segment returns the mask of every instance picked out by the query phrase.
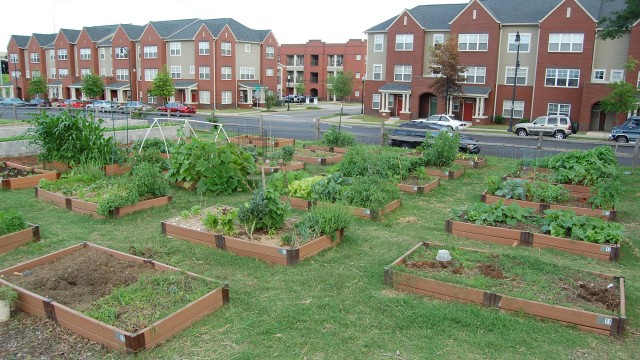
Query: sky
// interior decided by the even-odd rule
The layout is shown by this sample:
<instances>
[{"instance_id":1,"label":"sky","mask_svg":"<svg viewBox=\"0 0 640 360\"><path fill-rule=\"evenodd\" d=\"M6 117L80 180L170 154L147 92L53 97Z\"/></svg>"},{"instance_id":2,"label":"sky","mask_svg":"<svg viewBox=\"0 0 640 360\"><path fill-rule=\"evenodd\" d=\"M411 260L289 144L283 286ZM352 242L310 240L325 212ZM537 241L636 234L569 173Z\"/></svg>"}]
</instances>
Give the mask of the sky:
<instances>
[{"instance_id":1,"label":"sky","mask_svg":"<svg viewBox=\"0 0 640 360\"><path fill-rule=\"evenodd\" d=\"M31 0L26 7L14 2L3 7L7 10L21 8L22 16L4 16L0 22L0 51L6 51L11 35L30 35L34 33L56 33L62 28L81 30L83 26L93 26L126 23L144 25L150 21L197 18L203 19L232 18L250 28L258 30L271 30L281 44L296 44L305 43L309 40L321 40L327 43L343 43L350 39L365 39L364 31L392 17L396 16L405 9L410 9L419 5L469 2L464 0L373 1L369 0L290 0L286 1L252 0L233 1L215 0L176 0L172 1L160 0L153 1L143 0L111 0L107 1L85 0Z\"/></svg>"}]
</instances>

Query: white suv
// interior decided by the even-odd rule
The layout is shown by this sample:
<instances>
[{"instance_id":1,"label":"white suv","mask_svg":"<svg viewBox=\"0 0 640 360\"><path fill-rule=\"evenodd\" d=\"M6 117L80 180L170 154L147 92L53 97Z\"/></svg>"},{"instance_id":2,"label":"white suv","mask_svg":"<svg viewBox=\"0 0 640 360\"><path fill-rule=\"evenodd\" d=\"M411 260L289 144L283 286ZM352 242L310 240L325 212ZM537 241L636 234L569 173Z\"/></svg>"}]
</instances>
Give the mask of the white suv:
<instances>
[{"instance_id":1,"label":"white suv","mask_svg":"<svg viewBox=\"0 0 640 360\"><path fill-rule=\"evenodd\" d=\"M573 134L572 127L572 123L569 117L565 116L541 116L530 123L520 123L514 126L513 131L519 136L526 136L530 134L535 135L542 133L543 135L552 136L558 139L564 139Z\"/></svg>"},{"instance_id":2,"label":"white suv","mask_svg":"<svg viewBox=\"0 0 640 360\"><path fill-rule=\"evenodd\" d=\"M450 130L453 131L463 130L471 126L471 122L467 122L456 119L451 115L441 114L436 115L431 115L426 119L422 119L412 120L415 122L424 122L433 124L437 124L445 126Z\"/></svg>"}]
</instances>

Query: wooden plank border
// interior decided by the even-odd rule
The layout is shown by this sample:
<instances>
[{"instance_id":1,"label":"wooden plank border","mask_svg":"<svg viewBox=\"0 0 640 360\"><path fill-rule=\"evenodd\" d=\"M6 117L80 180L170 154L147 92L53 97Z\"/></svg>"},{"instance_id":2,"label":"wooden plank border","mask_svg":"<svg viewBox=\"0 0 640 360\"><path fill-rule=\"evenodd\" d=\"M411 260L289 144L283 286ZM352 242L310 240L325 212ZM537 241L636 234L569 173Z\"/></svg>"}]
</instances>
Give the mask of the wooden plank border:
<instances>
[{"instance_id":1,"label":"wooden plank border","mask_svg":"<svg viewBox=\"0 0 640 360\"><path fill-rule=\"evenodd\" d=\"M31 241L37 242L41 240L40 233L40 229L39 225L29 224L29 227L23 230L1 236L0 237L0 254L17 248Z\"/></svg>"},{"instance_id":2,"label":"wooden plank border","mask_svg":"<svg viewBox=\"0 0 640 360\"><path fill-rule=\"evenodd\" d=\"M38 169L10 162L5 161L0 163L4 166L25 171L32 171L38 175L27 176L16 178L12 178L0 179L0 189L5 189L12 190L28 188L37 187L41 179L45 179L53 181L60 179L60 173L56 171L53 171Z\"/></svg>"}]
</instances>

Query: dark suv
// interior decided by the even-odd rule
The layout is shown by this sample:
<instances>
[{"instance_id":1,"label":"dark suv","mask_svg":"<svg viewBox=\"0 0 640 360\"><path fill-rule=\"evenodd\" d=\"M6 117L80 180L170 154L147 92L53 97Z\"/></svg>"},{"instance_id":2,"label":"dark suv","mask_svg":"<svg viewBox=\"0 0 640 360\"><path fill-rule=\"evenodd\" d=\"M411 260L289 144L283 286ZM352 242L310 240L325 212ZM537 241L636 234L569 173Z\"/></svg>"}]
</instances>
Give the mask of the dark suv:
<instances>
[{"instance_id":1,"label":"dark suv","mask_svg":"<svg viewBox=\"0 0 640 360\"><path fill-rule=\"evenodd\" d=\"M633 116L626 120L622 125L614 127L611 132L609 138L619 143L627 143L630 141L638 141L640 134L640 116Z\"/></svg>"},{"instance_id":2,"label":"dark suv","mask_svg":"<svg viewBox=\"0 0 640 360\"><path fill-rule=\"evenodd\" d=\"M398 128L391 133L390 140L390 145L392 146L406 148L414 148L420 145L425 141L427 134L431 135L431 137L437 137L440 131L446 131L450 136L454 136L453 132L445 130L434 130L410 128ZM480 147L477 143L477 140L471 137L463 135L460 135L459 151L465 153L478 154L480 151Z\"/></svg>"}]
</instances>

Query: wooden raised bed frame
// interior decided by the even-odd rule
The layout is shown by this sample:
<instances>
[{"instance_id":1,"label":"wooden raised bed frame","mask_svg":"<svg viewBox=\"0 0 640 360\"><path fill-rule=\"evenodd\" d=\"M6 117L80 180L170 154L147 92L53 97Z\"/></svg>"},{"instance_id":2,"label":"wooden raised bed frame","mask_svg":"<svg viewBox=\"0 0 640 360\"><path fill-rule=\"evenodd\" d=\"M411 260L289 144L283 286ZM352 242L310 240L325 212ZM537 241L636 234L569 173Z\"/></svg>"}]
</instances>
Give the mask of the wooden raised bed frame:
<instances>
[{"instance_id":1,"label":"wooden raised bed frame","mask_svg":"<svg viewBox=\"0 0 640 360\"><path fill-rule=\"evenodd\" d=\"M104 172L106 176L122 175L123 174L130 172L132 168L131 165L109 164L110 165L105 165L103 168L103 172Z\"/></svg>"},{"instance_id":2,"label":"wooden raised bed frame","mask_svg":"<svg viewBox=\"0 0 640 360\"><path fill-rule=\"evenodd\" d=\"M229 137L229 141L241 145L250 145L260 147L265 146L282 147L288 145L295 146L295 139L279 138L265 138L261 136L253 135L239 135L235 136Z\"/></svg>"},{"instance_id":3,"label":"wooden raised bed frame","mask_svg":"<svg viewBox=\"0 0 640 360\"><path fill-rule=\"evenodd\" d=\"M478 169L487 166L487 159L482 158L484 159L478 159L477 161L472 159L471 160L459 159L454 160L453 164L464 166L465 168L469 168Z\"/></svg>"},{"instance_id":4,"label":"wooden raised bed frame","mask_svg":"<svg viewBox=\"0 0 640 360\"><path fill-rule=\"evenodd\" d=\"M398 199L391 202L379 209L375 209L363 208L348 206L352 211L353 215L364 219L377 220L381 218L384 215L400 207L402 201ZM329 204L327 203L319 202L298 198L286 196L281 196L281 201L285 202L289 202L292 208L300 210L310 210L314 205Z\"/></svg>"},{"instance_id":5,"label":"wooden raised bed frame","mask_svg":"<svg viewBox=\"0 0 640 360\"><path fill-rule=\"evenodd\" d=\"M616 210L605 210L570 206L559 204L551 204L534 202L512 199L507 199L503 197L487 194L486 191L481 194L481 201L487 204L492 204L501 201L503 204L508 205L512 203L516 203L522 207L531 208L539 212L543 212L548 209L557 210L569 210L573 211L578 215L583 215L597 217L609 221L615 221L617 216Z\"/></svg>"},{"instance_id":6,"label":"wooden raised bed frame","mask_svg":"<svg viewBox=\"0 0 640 360\"><path fill-rule=\"evenodd\" d=\"M57 206L66 208L74 212L84 214L88 214L96 218L105 218L97 213L97 204L73 198L68 197L36 187L35 190L35 194L36 198L52 203ZM158 206L162 206L171 202L171 196L165 196L141 201L134 204L117 208L111 211L109 217L119 217L134 212Z\"/></svg>"},{"instance_id":7,"label":"wooden raised bed frame","mask_svg":"<svg viewBox=\"0 0 640 360\"><path fill-rule=\"evenodd\" d=\"M427 174L432 176L436 176L443 179L451 180L459 177L463 175L465 171L465 168L463 167L457 170L449 170L445 171L437 169L432 169L427 167L426 170L425 168Z\"/></svg>"},{"instance_id":8,"label":"wooden raised bed frame","mask_svg":"<svg viewBox=\"0 0 640 360\"><path fill-rule=\"evenodd\" d=\"M456 221L450 219L446 220L445 229L450 234L474 240L491 242L504 245L529 247L536 248L550 248L562 251L597 259L612 261L618 261L620 254L620 244L600 244L551 236L537 233L533 233L526 231L489 226L484 226Z\"/></svg>"},{"instance_id":9,"label":"wooden raised bed frame","mask_svg":"<svg viewBox=\"0 0 640 360\"><path fill-rule=\"evenodd\" d=\"M128 353L136 353L146 349L153 348L202 318L220 308L229 302L229 290L227 285L217 288L172 314L137 332L128 332L89 317L64 305L58 303L53 299L49 299L12 284L0 278L0 285L13 287L19 294L16 304L16 308L39 317L48 319L84 337L110 348ZM21 272L52 261L63 256L73 253L83 247L90 247L108 254L122 260L146 264L155 270L164 271L182 271L177 268L89 243L82 243L0 271L0 275L11 274L15 272ZM186 271L189 276L207 278Z\"/></svg>"},{"instance_id":10,"label":"wooden raised bed frame","mask_svg":"<svg viewBox=\"0 0 640 360\"><path fill-rule=\"evenodd\" d=\"M305 149L320 151L328 152L332 153L345 154L348 152L348 148L336 147L329 146L313 145L304 144L303 147Z\"/></svg>"},{"instance_id":11,"label":"wooden raised bed frame","mask_svg":"<svg viewBox=\"0 0 640 360\"><path fill-rule=\"evenodd\" d=\"M581 199L588 199L591 195L591 187L587 186L570 184L559 184L566 188L570 192L570 196ZM503 176L503 180L518 180L529 181L529 179L507 176ZM543 168L539 168L534 172L543 173L550 173L551 170Z\"/></svg>"},{"instance_id":12,"label":"wooden raised bed frame","mask_svg":"<svg viewBox=\"0 0 640 360\"><path fill-rule=\"evenodd\" d=\"M518 298L430 279L392 269L391 267L403 264L410 255L421 246L440 246L424 242L418 244L384 270L384 281L386 285L391 285L397 290L429 296L442 300L474 303L516 313L524 313L546 319L554 320L564 323L577 325L578 329L606 335L619 335L623 333L626 319L625 286L624 278L607 274L595 274L601 277L616 282L620 292L620 316L614 316L533 301Z\"/></svg>"},{"instance_id":13,"label":"wooden raised bed frame","mask_svg":"<svg viewBox=\"0 0 640 360\"><path fill-rule=\"evenodd\" d=\"M29 224L29 228L9 234L4 235L0 237L0 254L4 253L19 247L27 243L32 240L36 242L41 241L40 234L40 229L38 225Z\"/></svg>"},{"instance_id":14,"label":"wooden raised bed frame","mask_svg":"<svg viewBox=\"0 0 640 360\"><path fill-rule=\"evenodd\" d=\"M320 165L324 166L339 163L343 158L343 154L338 154L333 156L327 157L317 157L306 155L294 155L292 160L301 161L307 163Z\"/></svg>"},{"instance_id":15,"label":"wooden raised bed frame","mask_svg":"<svg viewBox=\"0 0 640 360\"><path fill-rule=\"evenodd\" d=\"M268 165L264 165L258 166L259 171L263 171L261 170L264 169L265 173L276 173L280 171L289 171L304 170L305 168L305 164L304 162L300 162L300 163L284 165L274 165L272 166Z\"/></svg>"},{"instance_id":16,"label":"wooden raised bed frame","mask_svg":"<svg viewBox=\"0 0 640 360\"><path fill-rule=\"evenodd\" d=\"M2 162L3 166L9 167L25 171L32 171L38 174L34 175L16 178L0 179L0 188L5 189L11 189L11 190L27 188L32 188L38 186L40 180L43 179L54 181L60 178L60 173L56 171L52 171L33 168L9 162Z\"/></svg>"},{"instance_id":17,"label":"wooden raised bed frame","mask_svg":"<svg viewBox=\"0 0 640 360\"><path fill-rule=\"evenodd\" d=\"M439 186L440 178L436 178L435 180L423 185L412 185L399 183L397 185L400 190L404 192L416 194L424 194L429 192Z\"/></svg>"},{"instance_id":18,"label":"wooden raised bed frame","mask_svg":"<svg viewBox=\"0 0 640 360\"><path fill-rule=\"evenodd\" d=\"M325 249L333 247L340 243L343 237L343 231L336 231L336 240L333 242L330 236L324 235L318 238L312 240L296 248L281 247L266 245L216 233L187 228L161 221L162 233L171 238L182 239L197 244L219 249L231 252L240 256L251 257L266 261L272 263L283 265L294 265L300 261L315 255Z\"/></svg>"}]
</instances>

